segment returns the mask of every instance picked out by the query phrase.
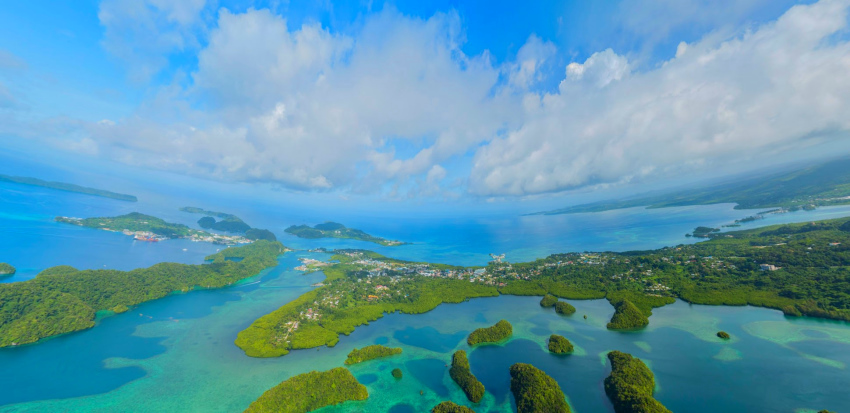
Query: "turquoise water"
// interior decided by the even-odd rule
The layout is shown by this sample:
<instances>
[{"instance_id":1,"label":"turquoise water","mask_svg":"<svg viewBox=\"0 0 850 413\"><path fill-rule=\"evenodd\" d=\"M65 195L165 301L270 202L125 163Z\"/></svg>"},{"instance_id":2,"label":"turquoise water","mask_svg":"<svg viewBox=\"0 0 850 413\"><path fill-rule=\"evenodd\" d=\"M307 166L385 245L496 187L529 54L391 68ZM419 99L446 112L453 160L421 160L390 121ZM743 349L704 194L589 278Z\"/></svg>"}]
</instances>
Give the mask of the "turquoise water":
<instances>
[{"instance_id":1,"label":"turquoise water","mask_svg":"<svg viewBox=\"0 0 850 413\"><path fill-rule=\"evenodd\" d=\"M609 371L603 353L616 348L644 359L657 376L657 398L675 412L744 411L787 412L804 409L850 410L846 390L850 384L850 325L814 319L787 319L776 311L746 307L691 306L680 302L654 311L649 329L635 333L614 333L603 328L614 309L604 300L572 301L579 311L573 317L562 317L538 306L539 297L497 297L441 306L424 315L390 315L357 330L333 348L298 351L277 359L251 359L232 344L238 332L256 319L309 290L323 275L294 272L299 257L325 258L329 255L297 251L280 257L280 265L231 288L174 295L142 305L125 314L106 318L94 329L50 339L40 344L0 350L0 411L28 412L153 411L240 411L265 390L296 373L339 367L352 348L377 343L403 347L403 355L351 367L373 395L369 400L322 410L326 412L423 411L448 398L463 404L465 397L448 376L446 365L455 349L467 349L473 371L489 390L476 412L511 411L507 367L516 361L531 362L557 379L576 412L612 411L600 384ZM554 251L648 249L690 241L682 235L697 225L719 225L749 214L724 205L660 210L633 209L596 214L519 217L393 221L353 217L345 223L385 237L413 241L412 245L390 249L355 241L295 239L281 230L296 221L287 214L263 214L263 205L252 209L252 225L272 228L286 244L300 248L350 246L375 249L395 257L467 264L485 263L489 252L506 252L511 260L532 259ZM49 265L69 264L84 268L133 268L160 261L198 262L216 246L191 242L198 250L181 251L186 247L174 241L137 245L123 235L54 224L53 215L110 215L138 210L192 225L198 217L176 211L181 204L128 203L21 186L0 186L0 226L3 230L0 259L25 269L10 281L25 279ZM505 318L514 324L515 336L503 345L468 349L464 339L471 330ZM850 215L847 207L775 216L756 224L819 219ZM552 333L563 334L576 344L576 354L554 357L545 351L545 338ZM730 332L734 339L724 343L713 336L720 329ZM404 379L397 381L388 373L397 366L404 371Z\"/></svg>"}]
</instances>

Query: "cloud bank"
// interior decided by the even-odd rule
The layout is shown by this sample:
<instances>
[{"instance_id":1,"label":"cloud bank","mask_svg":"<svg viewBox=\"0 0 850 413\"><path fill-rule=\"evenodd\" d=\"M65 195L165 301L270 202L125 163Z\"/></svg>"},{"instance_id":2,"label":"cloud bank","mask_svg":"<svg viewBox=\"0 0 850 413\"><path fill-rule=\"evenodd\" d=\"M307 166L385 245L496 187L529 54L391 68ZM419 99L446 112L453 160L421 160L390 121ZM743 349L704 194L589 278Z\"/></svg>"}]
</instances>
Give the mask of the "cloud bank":
<instances>
[{"instance_id":1,"label":"cloud bank","mask_svg":"<svg viewBox=\"0 0 850 413\"><path fill-rule=\"evenodd\" d=\"M524 196L568 190L585 186L662 178L747 159L755 165L767 157L825 140L846 140L850 122L850 46L847 37L849 0L827 0L793 7L775 21L739 32L714 32L691 44L680 43L673 58L650 67L639 67L627 56L607 48L563 67L558 90L541 89L544 73L540 68L559 53L555 46L532 34L511 61L495 63L487 52L472 56L463 53L464 33L461 17L450 11L425 19L411 18L391 9L367 16L351 33L334 33L316 23L290 29L284 16L253 8L241 13L213 7L201 0L178 7L152 0L108 0L100 7L106 49L129 62L144 61L135 77L156 75L174 51L196 50L197 65L158 90L130 117L83 124L84 138L74 141L87 151L128 163L226 180L278 183L288 188L398 194L398 190L431 197L457 190L481 196ZM151 31L169 34L156 42L148 42L142 34Z\"/></svg>"}]
</instances>

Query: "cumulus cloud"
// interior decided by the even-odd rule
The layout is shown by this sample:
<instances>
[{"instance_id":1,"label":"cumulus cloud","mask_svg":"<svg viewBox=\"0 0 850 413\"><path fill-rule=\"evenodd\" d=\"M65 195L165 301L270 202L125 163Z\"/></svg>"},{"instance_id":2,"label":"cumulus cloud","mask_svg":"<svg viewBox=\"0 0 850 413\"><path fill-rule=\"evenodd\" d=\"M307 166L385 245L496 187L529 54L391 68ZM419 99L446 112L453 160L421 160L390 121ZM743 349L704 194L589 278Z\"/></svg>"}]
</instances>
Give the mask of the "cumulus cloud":
<instances>
[{"instance_id":1,"label":"cumulus cloud","mask_svg":"<svg viewBox=\"0 0 850 413\"><path fill-rule=\"evenodd\" d=\"M132 116L101 122L68 122L70 141L61 147L133 164L225 180L274 182L291 188L433 196L446 196L445 188L465 185L465 190L481 196L527 196L594 185L630 182L723 166L725 162L769 157L821 141L846 139L850 124L850 48L846 35L849 0L828 0L791 8L777 20L733 37L718 31L696 41L679 43L674 57L650 68L632 61L636 56L605 49L559 69L561 79L544 79L543 66L557 60L556 46L532 34L511 61L495 64L487 52L472 56L463 53L464 35L461 18L453 11L422 19L402 15L391 8L364 17L353 30L342 35L312 22L292 29L284 16L265 10L229 11L198 0L178 4L161 0L105 0L99 16L105 28L104 47L130 63L138 61L139 77L157 73L176 50L197 51L197 68L151 94ZM541 93L537 87L546 80L561 80L557 89ZM688 0L680 7L693 6L698 0ZM470 169L456 166L471 159ZM6 94L0 86L0 106ZM740 7L764 3L753 0Z\"/></svg>"},{"instance_id":2,"label":"cumulus cloud","mask_svg":"<svg viewBox=\"0 0 850 413\"><path fill-rule=\"evenodd\" d=\"M352 188L356 190L374 190L390 179L405 181L415 175L429 174L422 184L433 184L440 174L436 165L495 135L512 117L511 98L494 94L501 70L491 65L488 55L467 56L459 49L464 39L456 13L438 14L426 20L407 17L391 9L368 17L355 37L336 35L315 23L290 31L284 18L265 10L249 10L243 14L220 10L217 26L209 32L207 45L199 52L197 71L191 74L192 84L185 92L172 87L144 106L136 116L108 125L92 125L89 130L95 141L115 158L133 163L235 180L270 181L305 189ZM389 140L411 140L430 143L409 158L400 159ZM193 102L203 102L203 110L194 108Z\"/></svg>"},{"instance_id":3,"label":"cumulus cloud","mask_svg":"<svg viewBox=\"0 0 850 413\"><path fill-rule=\"evenodd\" d=\"M558 191L592 184L622 182L677 172L747 157L762 157L800 146L810 139L846 139L850 124L850 50L850 42L836 34L847 29L848 0L822 0L816 4L793 7L777 20L739 37L717 41L713 36L679 48L678 56L647 72L629 73L627 59L608 50L595 54L582 63L571 63L557 93L541 95L535 103L525 105L523 125L482 147L476 154L470 180L472 192L483 194L521 195Z\"/></svg>"}]
</instances>

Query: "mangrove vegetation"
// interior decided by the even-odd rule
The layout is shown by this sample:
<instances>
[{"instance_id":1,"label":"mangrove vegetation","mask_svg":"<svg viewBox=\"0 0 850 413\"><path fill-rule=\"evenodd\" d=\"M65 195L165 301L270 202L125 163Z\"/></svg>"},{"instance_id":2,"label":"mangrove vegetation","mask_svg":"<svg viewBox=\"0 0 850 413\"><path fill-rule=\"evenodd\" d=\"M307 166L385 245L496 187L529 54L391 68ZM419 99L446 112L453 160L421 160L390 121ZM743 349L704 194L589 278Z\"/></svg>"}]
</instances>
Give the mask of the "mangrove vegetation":
<instances>
[{"instance_id":1,"label":"mangrove vegetation","mask_svg":"<svg viewBox=\"0 0 850 413\"><path fill-rule=\"evenodd\" d=\"M496 343L506 339L512 335L512 326L507 320L501 320L494 325L490 327L476 329L468 336L467 340L468 346L474 346L483 343Z\"/></svg>"},{"instance_id":2,"label":"mangrove vegetation","mask_svg":"<svg viewBox=\"0 0 850 413\"><path fill-rule=\"evenodd\" d=\"M371 345L360 349L354 348L348 355L345 361L345 365L351 365L379 358L400 354L402 353L402 348L392 348L381 345Z\"/></svg>"},{"instance_id":3,"label":"mangrove vegetation","mask_svg":"<svg viewBox=\"0 0 850 413\"><path fill-rule=\"evenodd\" d=\"M669 413L671 412L653 397L655 383L653 374L643 362L629 354L617 351L611 351L607 356L611 363L612 370L610 375L604 380L605 391L614 406L615 413Z\"/></svg>"},{"instance_id":4,"label":"mangrove vegetation","mask_svg":"<svg viewBox=\"0 0 850 413\"><path fill-rule=\"evenodd\" d=\"M305 413L325 407L339 404L349 401L360 401L368 399L368 391L347 369L340 367L324 372L314 371L294 376L287 380L268 390L245 410L246 413Z\"/></svg>"},{"instance_id":5,"label":"mangrove vegetation","mask_svg":"<svg viewBox=\"0 0 850 413\"><path fill-rule=\"evenodd\" d=\"M545 373L532 365L523 363L516 363L510 367L510 374L511 378L510 387L515 399L518 413L537 413L541 412L554 413L569 413L571 410L565 399L565 396L557 382Z\"/></svg>"},{"instance_id":6,"label":"mangrove vegetation","mask_svg":"<svg viewBox=\"0 0 850 413\"><path fill-rule=\"evenodd\" d=\"M458 350L453 354L451 367L449 372L451 377L460 387L466 395L469 400L474 403L479 403L483 397L485 392L484 385L471 373L470 366L465 350Z\"/></svg>"}]
</instances>

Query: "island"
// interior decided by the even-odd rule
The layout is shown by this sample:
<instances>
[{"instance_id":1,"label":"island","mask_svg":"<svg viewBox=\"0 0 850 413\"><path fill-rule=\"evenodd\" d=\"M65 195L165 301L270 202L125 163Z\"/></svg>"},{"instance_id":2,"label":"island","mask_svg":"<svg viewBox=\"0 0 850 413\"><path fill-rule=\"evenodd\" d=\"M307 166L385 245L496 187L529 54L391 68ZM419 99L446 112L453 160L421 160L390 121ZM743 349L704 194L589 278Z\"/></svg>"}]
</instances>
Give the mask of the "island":
<instances>
[{"instance_id":1,"label":"island","mask_svg":"<svg viewBox=\"0 0 850 413\"><path fill-rule=\"evenodd\" d=\"M254 241L246 237L214 234L204 231L193 229L181 224L169 223L159 218L136 212L114 217L80 218L59 216L54 219L59 222L85 227L115 232L121 232L125 235L131 236L140 241L155 242L178 238L183 238L198 242L210 242L215 244L228 245L246 244Z\"/></svg>"},{"instance_id":2,"label":"island","mask_svg":"<svg viewBox=\"0 0 850 413\"><path fill-rule=\"evenodd\" d=\"M381 345L371 345L360 349L354 348L348 355L344 363L350 365L359 363L378 358L388 357L393 355L402 354L402 348L392 348Z\"/></svg>"},{"instance_id":3,"label":"island","mask_svg":"<svg viewBox=\"0 0 850 413\"><path fill-rule=\"evenodd\" d=\"M16 268L13 266L9 264L4 262L0 262L0 277L9 276L14 275L16 272Z\"/></svg>"},{"instance_id":4,"label":"island","mask_svg":"<svg viewBox=\"0 0 850 413\"><path fill-rule=\"evenodd\" d=\"M211 211L196 207L182 207L179 211L190 213L206 215L206 216L198 220L198 224L201 228L244 235L246 239L255 240L262 239L272 241L277 241L275 234L266 229L253 228L235 215L223 212ZM221 218L218 222L215 217Z\"/></svg>"},{"instance_id":5,"label":"island","mask_svg":"<svg viewBox=\"0 0 850 413\"><path fill-rule=\"evenodd\" d=\"M500 295L553 296L568 300L606 299L616 308L610 327L627 329L638 328L649 322L653 309L673 303L677 298L693 304L717 305L750 305L777 309L789 316L808 316L850 321L850 292L846 287L846 268L850 263L850 217L809 223L776 225L757 229L730 232L692 245L680 245L647 251L562 253L523 263L491 263L484 267L465 267L396 260L366 250L337 250L322 269L326 277L321 286L255 321L238 335L236 343L246 354L256 357L274 357L288 354L290 350L335 345L341 334L350 334L355 328L394 312L416 314L429 311L442 303L455 303L474 298Z\"/></svg>"},{"instance_id":6,"label":"island","mask_svg":"<svg viewBox=\"0 0 850 413\"><path fill-rule=\"evenodd\" d=\"M347 369L339 367L323 372L314 371L294 376L263 393L261 397L254 401L244 412L249 413L304 413L312 411L328 406L336 405L349 401L362 401L368 398L368 391Z\"/></svg>"},{"instance_id":7,"label":"island","mask_svg":"<svg viewBox=\"0 0 850 413\"><path fill-rule=\"evenodd\" d=\"M102 197L131 202L137 202L136 196L124 194L66 183L61 182L47 181L36 178L5 175L0 174L0 182L9 182L26 185L42 187L64 191Z\"/></svg>"},{"instance_id":8,"label":"island","mask_svg":"<svg viewBox=\"0 0 850 413\"><path fill-rule=\"evenodd\" d=\"M403 374L402 370L398 368L394 368L391 372L391 374L394 378L398 379L402 379L403 378Z\"/></svg>"},{"instance_id":9,"label":"island","mask_svg":"<svg viewBox=\"0 0 850 413\"><path fill-rule=\"evenodd\" d=\"M453 354L451 366L449 373L451 378L457 383L471 402L475 403L479 403L483 397L485 392L484 385L471 373L470 366L465 350L458 350Z\"/></svg>"},{"instance_id":10,"label":"island","mask_svg":"<svg viewBox=\"0 0 850 413\"><path fill-rule=\"evenodd\" d=\"M555 303L555 312L562 315L573 315L576 311L575 307L568 303L563 301L559 301Z\"/></svg>"},{"instance_id":11,"label":"island","mask_svg":"<svg viewBox=\"0 0 850 413\"><path fill-rule=\"evenodd\" d=\"M332 222L326 222L324 223L315 225L311 227L307 225L293 225L286 229L285 232L301 238L315 239L322 238L328 238L351 239L375 243L385 246L397 246L406 244L400 241L389 240L370 235L358 229L347 228L343 224Z\"/></svg>"},{"instance_id":12,"label":"island","mask_svg":"<svg viewBox=\"0 0 850 413\"><path fill-rule=\"evenodd\" d=\"M541 300L540 302L540 306L546 308L555 306L558 301L558 298L550 294L546 294Z\"/></svg>"},{"instance_id":13,"label":"island","mask_svg":"<svg viewBox=\"0 0 850 413\"><path fill-rule=\"evenodd\" d=\"M557 382L542 371L530 364L516 363L510 367L510 374L511 378L510 387L515 399L518 413L536 413L540 412L555 413L569 413L571 410L565 399L565 396Z\"/></svg>"},{"instance_id":14,"label":"island","mask_svg":"<svg viewBox=\"0 0 850 413\"><path fill-rule=\"evenodd\" d=\"M69 266L59 266L46 269L30 280L20 282L0 284L0 347L14 346L35 342L44 338L94 327L96 317L123 312L138 304L163 297L176 292L185 292L202 288L217 288L231 285L240 280L257 274L264 269L277 265L277 257L285 252L286 248L278 242L258 241L252 244L225 249L206 258L208 263L197 265L170 263L160 263L150 267L126 271L100 269L96 270L78 270Z\"/></svg>"},{"instance_id":15,"label":"island","mask_svg":"<svg viewBox=\"0 0 850 413\"><path fill-rule=\"evenodd\" d=\"M719 338L726 340L730 339L732 337L726 332L724 331L720 331L715 335Z\"/></svg>"},{"instance_id":16,"label":"island","mask_svg":"<svg viewBox=\"0 0 850 413\"><path fill-rule=\"evenodd\" d=\"M484 343L496 343L506 339L512 335L512 326L507 320L501 320L494 325L490 327L476 329L468 336L467 340L468 346L473 346Z\"/></svg>"},{"instance_id":17,"label":"island","mask_svg":"<svg viewBox=\"0 0 850 413\"><path fill-rule=\"evenodd\" d=\"M642 313L632 302L626 299L621 299L612 303L615 308L615 312L607 326L608 329L634 329L644 327L649 324L649 320L647 316Z\"/></svg>"},{"instance_id":18,"label":"island","mask_svg":"<svg viewBox=\"0 0 850 413\"><path fill-rule=\"evenodd\" d=\"M674 192L647 194L626 199L596 202L536 213L533 215L547 215L596 212L625 208L638 207L659 208L694 205L706 205L724 203L736 203L735 209L780 208L789 211L804 209L813 209L819 206L850 204L850 157L823 163L815 164L802 168L756 177L736 179L729 183L710 185Z\"/></svg>"},{"instance_id":19,"label":"island","mask_svg":"<svg viewBox=\"0 0 850 413\"><path fill-rule=\"evenodd\" d=\"M454 403L450 401L445 401L432 408L431 413L475 413L473 410L465 406L461 406Z\"/></svg>"},{"instance_id":20,"label":"island","mask_svg":"<svg viewBox=\"0 0 850 413\"><path fill-rule=\"evenodd\" d=\"M692 233L686 234L686 236L690 237L705 238L709 238L719 232L720 232L720 228L715 228L700 226L694 229Z\"/></svg>"},{"instance_id":21,"label":"island","mask_svg":"<svg viewBox=\"0 0 850 413\"><path fill-rule=\"evenodd\" d=\"M562 336L556 334L552 334L549 338L548 343L548 348L549 352L556 354L568 354L573 352L574 348L572 344L569 340Z\"/></svg>"},{"instance_id":22,"label":"island","mask_svg":"<svg viewBox=\"0 0 850 413\"><path fill-rule=\"evenodd\" d=\"M612 370L610 375L604 380L605 391L614 406L615 413L672 413L653 397L655 385L653 374L642 361L626 353L612 350L607 356L611 363Z\"/></svg>"}]
</instances>

